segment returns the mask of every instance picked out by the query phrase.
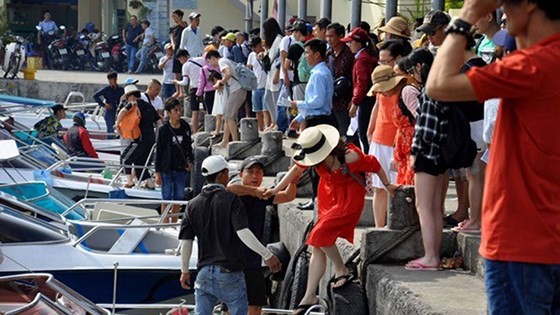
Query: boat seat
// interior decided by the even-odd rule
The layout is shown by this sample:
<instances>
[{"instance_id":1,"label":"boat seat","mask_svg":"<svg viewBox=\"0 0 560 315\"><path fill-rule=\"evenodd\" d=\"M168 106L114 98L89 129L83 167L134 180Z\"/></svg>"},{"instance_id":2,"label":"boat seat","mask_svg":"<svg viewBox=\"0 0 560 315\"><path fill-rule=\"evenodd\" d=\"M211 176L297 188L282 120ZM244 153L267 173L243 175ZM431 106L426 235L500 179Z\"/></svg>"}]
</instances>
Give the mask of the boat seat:
<instances>
[{"instance_id":1,"label":"boat seat","mask_svg":"<svg viewBox=\"0 0 560 315\"><path fill-rule=\"evenodd\" d=\"M131 254L136 248L146 235L150 228L130 228L125 230L119 238L113 245L108 252L110 254ZM143 225L147 223L139 219L135 219L129 224L132 226Z\"/></svg>"},{"instance_id":2,"label":"boat seat","mask_svg":"<svg viewBox=\"0 0 560 315\"><path fill-rule=\"evenodd\" d=\"M111 219L124 218L141 217L154 216L158 216L159 214L156 210L143 208L139 207L128 206L120 204L108 202L97 202L94 207L92 215L92 221L101 221Z\"/></svg>"}]
</instances>

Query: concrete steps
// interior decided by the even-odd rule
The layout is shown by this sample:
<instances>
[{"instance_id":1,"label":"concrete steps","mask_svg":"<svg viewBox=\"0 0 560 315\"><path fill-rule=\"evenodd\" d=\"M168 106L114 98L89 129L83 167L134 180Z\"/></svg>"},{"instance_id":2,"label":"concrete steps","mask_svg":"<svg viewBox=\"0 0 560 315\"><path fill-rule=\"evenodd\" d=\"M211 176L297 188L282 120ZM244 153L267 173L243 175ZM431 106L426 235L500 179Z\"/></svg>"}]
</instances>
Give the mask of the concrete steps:
<instances>
[{"instance_id":1,"label":"concrete steps","mask_svg":"<svg viewBox=\"0 0 560 315\"><path fill-rule=\"evenodd\" d=\"M383 265L370 265L368 268L366 285L368 302L370 309L369 315L380 314L402 315L419 314L445 314L462 315L487 314L486 298L483 281L469 273L457 271L437 271L433 272L419 271L408 271L401 265L397 266Z\"/></svg>"}]
</instances>

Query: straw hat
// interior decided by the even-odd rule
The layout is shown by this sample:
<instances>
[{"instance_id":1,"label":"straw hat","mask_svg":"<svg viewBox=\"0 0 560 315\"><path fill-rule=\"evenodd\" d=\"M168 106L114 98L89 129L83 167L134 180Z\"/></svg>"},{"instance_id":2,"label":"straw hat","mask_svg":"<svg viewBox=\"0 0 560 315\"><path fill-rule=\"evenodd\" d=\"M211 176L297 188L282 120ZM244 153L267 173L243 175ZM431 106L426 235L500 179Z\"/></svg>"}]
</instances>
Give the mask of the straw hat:
<instances>
[{"instance_id":1,"label":"straw hat","mask_svg":"<svg viewBox=\"0 0 560 315\"><path fill-rule=\"evenodd\" d=\"M377 93L380 93L388 91L396 87L400 82L408 80L403 76L399 76L394 72L393 67L386 65L378 65L372 74L372 82L374 83L372 87L368 93L368 96L373 96Z\"/></svg>"},{"instance_id":2,"label":"straw hat","mask_svg":"<svg viewBox=\"0 0 560 315\"><path fill-rule=\"evenodd\" d=\"M325 124L312 127L306 128L300 135L297 141L292 145L293 153L292 157L297 164L305 166L313 166L322 162L332 151L338 144L340 139L339 131L335 127Z\"/></svg>"},{"instance_id":3,"label":"straw hat","mask_svg":"<svg viewBox=\"0 0 560 315\"><path fill-rule=\"evenodd\" d=\"M127 96L132 93L137 92L142 92L133 84L129 84L131 85L126 85L124 89L124 95Z\"/></svg>"},{"instance_id":4,"label":"straw hat","mask_svg":"<svg viewBox=\"0 0 560 315\"><path fill-rule=\"evenodd\" d=\"M379 31L391 34L402 37L409 38L410 38L411 32L409 28L408 23L404 18L397 16L395 16L390 19L386 25L380 28L379 27Z\"/></svg>"}]
</instances>

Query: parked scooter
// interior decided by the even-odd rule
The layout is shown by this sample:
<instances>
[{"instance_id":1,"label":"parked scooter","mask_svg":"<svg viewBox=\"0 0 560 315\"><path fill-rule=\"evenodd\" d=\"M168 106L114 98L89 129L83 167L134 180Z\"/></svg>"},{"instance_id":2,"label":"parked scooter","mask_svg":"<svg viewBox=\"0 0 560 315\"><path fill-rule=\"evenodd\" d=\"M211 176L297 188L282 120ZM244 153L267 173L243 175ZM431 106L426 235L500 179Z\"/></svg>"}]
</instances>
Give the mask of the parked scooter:
<instances>
[{"instance_id":1,"label":"parked scooter","mask_svg":"<svg viewBox=\"0 0 560 315\"><path fill-rule=\"evenodd\" d=\"M17 74L21 69L25 60L25 39L20 36L10 36L6 38L11 38L11 42L5 45L2 43L4 54L3 60L2 67L4 71L4 78L14 79L17 75Z\"/></svg>"},{"instance_id":2,"label":"parked scooter","mask_svg":"<svg viewBox=\"0 0 560 315\"><path fill-rule=\"evenodd\" d=\"M61 31L64 32L65 28L62 24L59 28L59 31L54 31L44 32L41 27L37 24L36 28L40 33L41 39L43 43L42 47L47 49L43 49L43 52L46 63L46 67L50 69L59 68L62 66L61 57L56 63L53 59L53 53L57 56L61 55L62 52L63 54L65 50L59 51L60 49L64 48L62 43L58 42L56 46L53 46L53 43L61 38ZM65 53L67 55L67 49Z\"/></svg>"},{"instance_id":3,"label":"parked scooter","mask_svg":"<svg viewBox=\"0 0 560 315\"><path fill-rule=\"evenodd\" d=\"M128 64L126 55L125 50L125 44L120 34L115 34L110 37L107 42L111 50L111 67L114 71L119 72L126 72Z\"/></svg>"},{"instance_id":4,"label":"parked scooter","mask_svg":"<svg viewBox=\"0 0 560 315\"><path fill-rule=\"evenodd\" d=\"M83 40L87 37L81 33L77 34L73 34L67 37L67 44L69 51L69 65L71 69L76 70L85 70L85 65L89 63L89 52L86 45L88 44Z\"/></svg>"},{"instance_id":5,"label":"parked scooter","mask_svg":"<svg viewBox=\"0 0 560 315\"><path fill-rule=\"evenodd\" d=\"M106 40L107 36L102 32L100 36L99 34L94 35L90 34L89 36L92 37L92 44L90 44L90 50L91 54L90 63L91 66L95 71L106 72L108 71L111 65L111 48Z\"/></svg>"},{"instance_id":6,"label":"parked scooter","mask_svg":"<svg viewBox=\"0 0 560 315\"><path fill-rule=\"evenodd\" d=\"M146 68L149 72L156 73L161 73L161 71L158 67L160 58L164 56L165 55L164 50L162 45L156 41L156 45L155 43L150 49L148 53L148 65L147 63Z\"/></svg>"}]
</instances>

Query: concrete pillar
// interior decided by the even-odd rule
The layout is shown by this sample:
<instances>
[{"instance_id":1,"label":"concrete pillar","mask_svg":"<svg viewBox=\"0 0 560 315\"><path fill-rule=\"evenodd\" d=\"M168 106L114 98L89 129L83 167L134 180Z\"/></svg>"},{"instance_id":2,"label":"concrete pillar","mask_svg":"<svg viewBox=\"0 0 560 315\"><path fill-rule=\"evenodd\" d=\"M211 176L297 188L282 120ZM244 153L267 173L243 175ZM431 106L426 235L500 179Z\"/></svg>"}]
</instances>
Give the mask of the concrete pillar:
<instances>
[{"instance_id":1,"label":"concrete pillar","mask_svg":"<svg viewBox=\"0 0 560 315\"><path fill-rule=\"evenodd\" d=\"M269 9L269 0L261 0L261 17L260 21L261 39L263 36L262 37L263 32L263 23L269 16L268 17Z\"/></svg>"},{"instance_id":2,"label":"concrete pillar","mask_svg":"<svg viewBox=\"0 0 560 315\"><path fill-rule=\"evenodd\" d=\"M255 118L243 118L240 122L240 140L243 141L250 142L255 141L259 139L258 124L258 120Z\"/></svg>"},{"instance_id":3,"label":"concrete pillar","mask_svg":"<svg viewBox=\"0 0 560 315\"><path fill-rule=\"evenodd\" d=\"M442 12L445 8L445 0L433 0L432 3L432 9L435 10L442 10Z\"/></svg>"},{"instance_id":4,"label":"concrete pillar","mask_svg":"<svg viewBox=\"0 0 560 315\"><path fill-rule=\"evenodd\" d=\"M332 1L334 0L321 0L321 18L327 18L330 20L332 20Z\"/></svg>"},{"instance_id":5,"label":"concrete pillar","mask_svg":"<svg viewBox=\"0 0 560 315\"><path fill-rule=\"evenodd\" d=\"M306 19L307 15L307 0L298 0L298 17L301 19Z\"/></svg>"},{"instance_id":6,"label":"concrete pillar","mask_svg":"<svg viewBox=\"0 0 560 315\"><path fill-rule=\"evenodd\" d=\"M387 24L389 20L393 17L397 15L398 1L399 0L387 0L386 3L386 16L385 21Z\"/></svg>"},{"instance_id":7,"label":"concrete pillar","mask_svg":"<svg viewBox=\"0 0 560 315\"><path fill-rule=\"evenodd\" d=\"M245 31L248 33L253 27L253 0L246 0L245 13Z\"/></svg>"},{"instance_id":8,"label":"concrete pillar","mask_svg":"<svg viewBox=\"0 0 560 315\"><path fill-rule=\"evenodd\" d=\"M278 15L278 23L283 31L286 26L286 0L278 0L278 11L277 9Z\"/></svg>"},{"instance_id":9,"label":"concrete pillar","mask_svg":"<svg viewBox=\"0 0 560 315\"><path fill-rule=\"evenodd\" d=\"M351 7L352 7L351 14L351 27L352 29L359 26L361 19L362 5L361 0L352 0Z\"/></svg>"}]
</instances>

